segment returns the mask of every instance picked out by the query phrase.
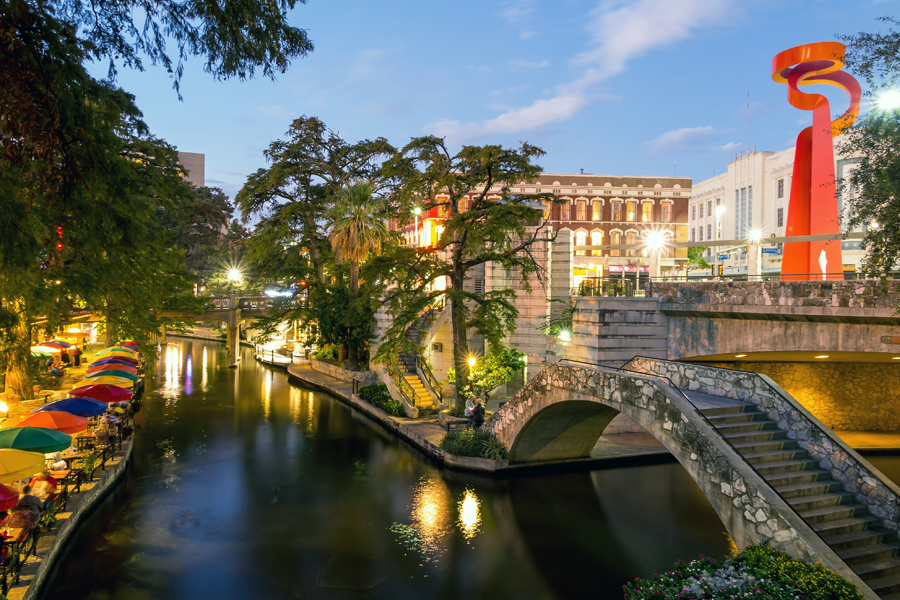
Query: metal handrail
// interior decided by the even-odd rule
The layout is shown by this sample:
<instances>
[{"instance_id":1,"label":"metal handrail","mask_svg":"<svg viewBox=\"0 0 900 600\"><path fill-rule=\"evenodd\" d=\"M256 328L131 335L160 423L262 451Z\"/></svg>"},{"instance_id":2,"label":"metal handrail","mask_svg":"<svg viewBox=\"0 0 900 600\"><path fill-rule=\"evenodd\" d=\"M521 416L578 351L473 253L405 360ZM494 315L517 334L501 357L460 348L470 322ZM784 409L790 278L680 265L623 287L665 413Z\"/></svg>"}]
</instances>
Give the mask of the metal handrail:
<instances>
[{"instance_id":1,"label":"metal handrail","mask_svg":"<svg viewBox=\"0 0 900 600\"><path fill-rule=\"evenodd\" d=\"M624 367L619 367L616 372L624 371L664 380L668 382L671 387L678 391L683 398L687 400L694 409L713 431L719 434L720 438L727 443L732 450L742 459L747 466L764 481L766 482L769 487L809 528L827 547L832 548L817 530L802 517L800 513L773 485L769 484L764 475L760 473L757 469L734 445L703 413L701 409L667 376L660 375L627 369ZM666 361L663 359L655 359L648 357L639 357L642 358L648 358L652 360L662 360L666 362L678 362L676 361ZM595 365L601 368L609 368L598 365ZM760 374L754 373L757 377ZM745 403L754 406L752 403ZM747 373L752 373L748 371L743 371ZM772 388L776 393L778 392Z\"/></svg>"},{"instance_id":2,"label":"metal handrail","mask_svg":"<svg viewBox=\"0 0 900 600\"><path fill-rule=\"evenodd\" d=\"M387 369L389 375L400 393L412 406L416 407L415 398L416 398L415 393L411 385L400 375L400 371L395 362L392 362Z\"/></svg>"},{"instance_id":3,"label":"metal handrail","mask_svg":"<svg viewBox=\"0 0 900 600\"><path fill-rule=\"evenodd\" d=\"M417 356L417 368L420 370L425 382L438 399L439 403L443 404L443 399L441 387L431 370L430 366L422 354L418 353Z\"/></svg>"}]
</instances>

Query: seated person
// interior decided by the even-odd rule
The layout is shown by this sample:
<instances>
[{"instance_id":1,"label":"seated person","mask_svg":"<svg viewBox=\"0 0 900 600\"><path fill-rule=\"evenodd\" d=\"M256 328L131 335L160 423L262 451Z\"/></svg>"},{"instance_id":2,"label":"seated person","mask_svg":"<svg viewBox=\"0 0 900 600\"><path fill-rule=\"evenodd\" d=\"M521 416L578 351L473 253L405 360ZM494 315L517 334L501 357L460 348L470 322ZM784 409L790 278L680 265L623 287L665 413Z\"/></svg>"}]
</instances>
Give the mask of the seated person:
<instances>
[{"instance_id":1,"label":"seated person","mask_svg":"<svg viewBox=\"0 0 900 600\"><path fill-rule=\"evenodd\" d=\"M31 486L32 494L43 500L45 507L48 500L54 496L58 486L58 482L45 471L37 475L29 482L29 486Z\"/></svg>"},{"instance_id":2,"label":"seated person","mask_svg":"<svg viewBox=\"0 0 900 600\"><path fill-rule=\"evenodd\" d=\"M484 423L486 411L481 399L478 399L473 413L473 426L478 429Z\"/></svg>"},{"instance_id":3,"label":"seated person","mask_svg":"<svg viewBox=\"0 0 900 600\"><path fill-rule=\"evenodd\" d=\"M3 527L28 529L32 528L37 522L41 513L33 511L30 507L25 507L18 505L10 509L7 517L3 522Z\"/></svg>"},{"instance_id":4,"label":"seated person","mask_svg":"<svg viewBox=\"0 0 900 600\"><path fill-rule=\"evenodd\" d=\"M56 452L49 455L44 456L48 458L46 462L49 469L57 471L62 470L66 470L68 467L67 463L62 457L61 452Z\"/></svg>"},{"instance_id":5,"label":"seated person","mask_svg":"<svg viewBox=\"0 0 900 600\"><path fill-rule=\"evenodd\" d=\"M42 500L32 493L32 489L30 485L26 484L22 489L22 495L17 505L13 510L20 507L32 510L39 515L42 511L44 507L44 504Z\"/></svg>"},{"instance_id":6,"label":"seated person","mask_svg":"<svg viewBox=\"0 0 900 600\"><path fill-rule=\"evenodd\" d=\"M99 422L95 428L93 434L96 439L96 443L99 445L109 445L109 438L111 434L111 429L109 421L105 416Z\"/></svg>"}]
</instances>

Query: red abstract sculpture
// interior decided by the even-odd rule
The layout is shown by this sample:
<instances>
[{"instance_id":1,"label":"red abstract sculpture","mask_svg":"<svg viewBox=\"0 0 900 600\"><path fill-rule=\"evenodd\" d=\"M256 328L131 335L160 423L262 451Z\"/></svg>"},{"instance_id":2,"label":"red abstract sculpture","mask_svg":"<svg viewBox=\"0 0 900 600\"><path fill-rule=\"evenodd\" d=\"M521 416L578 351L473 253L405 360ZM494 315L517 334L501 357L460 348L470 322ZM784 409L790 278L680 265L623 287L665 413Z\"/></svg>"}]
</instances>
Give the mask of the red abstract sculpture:
<instances>
[{"instance_id":1,"label":"red abstract sculpture","mask_svg":"<svg viewBox=\"0 0 900 600\"><path fill-rule=\"evenodd\" d=\"M772 78L775 82L788 84L788 100L795 108L813 111L813 125L802 130L797 138L786 228L786 236L801 236L840 233L839 216L835 182L833 138L852 126L858 115L861 92L859 83L849 74L842 71L845 45L837 42L822 42L798 46L784 51L774 57L772 63ZM810 274L821 274L822 279L843 279L843 266L840 240L797 242L784 244L781 280L808 279ZM850 98L850 106L842 116L832 121L828 99L822 95L800 92L798 85L826 84L841 88Z\"/></svg>"}]
</instances>

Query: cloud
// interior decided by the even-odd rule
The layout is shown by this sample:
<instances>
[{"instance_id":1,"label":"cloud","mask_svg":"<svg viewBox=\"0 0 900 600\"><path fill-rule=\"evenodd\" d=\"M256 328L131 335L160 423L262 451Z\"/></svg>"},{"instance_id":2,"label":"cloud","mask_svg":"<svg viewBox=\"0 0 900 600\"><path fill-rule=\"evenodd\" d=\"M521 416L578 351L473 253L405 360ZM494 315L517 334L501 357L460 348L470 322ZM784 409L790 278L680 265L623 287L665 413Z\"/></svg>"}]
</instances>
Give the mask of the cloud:
<instances>
[{"instance_id":1,"label":"cloud","mask_svg":"<svg viewBox=\"0 0 900 600\"><path fill-rule=\"evenodd\" d=\"M720 146L715 146L711 148L712 151L717 152L723 152L732 153L737 151L743 147L741 143L737 142L730 142Z\"/></svg>"},{"instance_id":2,"label":"cloud","mask_svg":"<svg viewBox=\"0 0 900 600\"><path fill-rule=\"evenodd\" d=\"M443 119L425 126L422 130L437 135L446 136L451 143L462 143L488 134L521 132L555 122L567 120L603 96L595 91L598 84L624 71L629 61L659 47L687 39L701 30L725 20L732 20L739 11L735 0L602 0L591 13L587 29L591 37L590 46L572 61L572 66L581 70L581 74L571 82L559 85L552 91L553 97L540 99L525 107L512 109L494 118L480 122L462 123L455 120ZM534 8L531 1L522 0L501 13L509 21L518 19Z\"/></svg>"},{"instance_id":3,"label":"cloud","mask_svg":"<svg viewBox=\"0 0 900 600\"><path fill-rule=\"evenodd\" d=\"M509 24L516 24L524 19L534 12L535 8L535 0L519 0L505 3L505 8L499 13Z\"/></svg>"},{"instance_id":4,"label":"cloud","mask_svg":"<svg viewBox=\"0 0 900 600\"><path fill-rule=\"evenodd\" d=\"M533 31L523 31L519 33L519 39L525 41L529 40L536 35L537 35L537 32Z\"/></svg>"},{"instance_id":5,"label":"cloud","mask_svg":"<svg viewBox=\"0 0 900 600\"><path fill-rule=\"evenodd\" d=\"M549 60L537 61L528 61L519 59L521 60L511 60L506 63L513 71L517 71L544 68L551 66Z\"/></svg>"},{"instance_id":6,"label":"cloud","mask_svg":"<svg viewBox=\"0 0 900 600\"><path fill-rule=\"evenodd\" d=\"M273 105L269 106L255 106L256 110L270 117L281 119L292 119L296 117L298 113L286 109L280 105Z\"/></svg>"},{"instance_id":7,"label":"cloud","mask_svg":"<svg viewBox=\"0 0 900 600\"><path fill-rule=\"evenodd\" d=\"M674 153L683 151L701 146L705 146L713 139L729 130L719 130L709 125L690 128L682 128L666 132L646 144L649 153L654 155Z\"/></svg>"}]
</instances>

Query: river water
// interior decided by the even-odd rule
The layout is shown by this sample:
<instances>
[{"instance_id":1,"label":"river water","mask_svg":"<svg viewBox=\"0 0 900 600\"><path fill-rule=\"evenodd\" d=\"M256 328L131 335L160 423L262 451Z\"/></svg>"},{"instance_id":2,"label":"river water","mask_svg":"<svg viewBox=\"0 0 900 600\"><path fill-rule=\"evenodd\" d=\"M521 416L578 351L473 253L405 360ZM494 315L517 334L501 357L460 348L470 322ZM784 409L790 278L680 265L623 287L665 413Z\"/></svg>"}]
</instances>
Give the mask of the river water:
<instances>
[{"instance_id":1,"label":"river water","mask_svg":"<svg viewBox=\"0 0 900 600\"><path fill-rule=\"evenodd\" d=\"M46 588L45 599L335 599L622 598L621 587L627 580L668 569L676 561L704 554L724 558L731 543L720 520L692 480L677 463L495 479L446 470L328 394L290 384L285 373L259 365L245 347L239 369L228 370L223 344L182 340L163 349L157 371L149 377L135 444L133 465L126 478L79 528Z\"/></svg>"}]
</instances>

